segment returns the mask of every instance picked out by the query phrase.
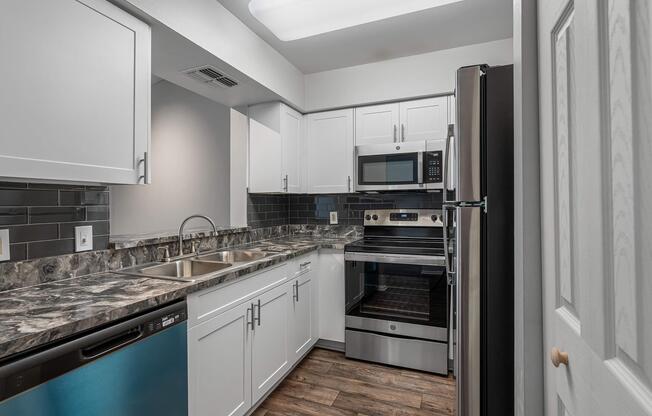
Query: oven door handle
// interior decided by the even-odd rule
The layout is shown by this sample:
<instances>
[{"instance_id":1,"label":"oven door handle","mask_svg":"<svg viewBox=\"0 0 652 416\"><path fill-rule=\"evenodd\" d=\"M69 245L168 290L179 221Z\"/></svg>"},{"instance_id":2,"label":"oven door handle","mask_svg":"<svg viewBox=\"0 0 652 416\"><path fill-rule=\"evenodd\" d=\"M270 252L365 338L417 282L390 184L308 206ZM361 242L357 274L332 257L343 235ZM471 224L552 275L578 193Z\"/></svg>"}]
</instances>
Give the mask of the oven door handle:
<instances>
[{"instance_id":1,"label":"oven door handle","mask_svg":"<svg viewBox=\"0 0 652 416\"><path fill-rule=\"evenodd\" d=\"M372 253L346 252L344 256L345 261L352 261L369 262L398 264L419 265L444 266L446 261L445 257L435 256L412 255L394 254Z\"/></svg>"}]
</instances>

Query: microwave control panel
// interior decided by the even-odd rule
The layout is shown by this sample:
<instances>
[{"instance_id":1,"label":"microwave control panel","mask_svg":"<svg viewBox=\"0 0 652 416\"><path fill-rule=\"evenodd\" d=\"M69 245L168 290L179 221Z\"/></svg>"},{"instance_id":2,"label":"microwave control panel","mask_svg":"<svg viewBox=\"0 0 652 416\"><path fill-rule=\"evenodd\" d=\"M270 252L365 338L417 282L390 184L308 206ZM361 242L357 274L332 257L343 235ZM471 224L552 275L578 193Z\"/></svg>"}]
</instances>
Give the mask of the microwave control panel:
<instances>
[{"instance_id":1,"label":"microwave control panel","mask_svg":"<svg viewBox=\"0 0 652 416\"><path fill-rule=\"evenodd\" d=\"M424 183L443 183L443 151L429 151L425 152L424 159Z\"/></svg>"}]
</instances>

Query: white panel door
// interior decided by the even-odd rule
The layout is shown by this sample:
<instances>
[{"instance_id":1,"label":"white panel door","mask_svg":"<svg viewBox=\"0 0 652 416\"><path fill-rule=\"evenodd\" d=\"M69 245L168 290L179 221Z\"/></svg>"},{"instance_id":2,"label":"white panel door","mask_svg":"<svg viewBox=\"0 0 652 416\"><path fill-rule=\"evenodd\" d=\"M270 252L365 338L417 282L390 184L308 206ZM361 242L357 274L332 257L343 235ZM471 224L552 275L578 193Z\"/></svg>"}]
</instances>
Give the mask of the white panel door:
<instances>
[{"instance_id":1,"label":"white panel door","mask_svg":"<svg viewBox=\"0 0 652 416\"><path fill-rule=\"evenodd\" d=\"M399 141L416 141L438 139L445 139L447 136L448 112L448 97L440 97L417 100L400 103L400 122Z\"/></svg>"},{"instance_id":2,"label":"white panel door","mask_svg":"<svg viewBox=\"0 0 652 416\"><path fill-rule=\"evenodd\" d=\"M219 415L238 416L246 414L252 404L251 395L251 332L248 324L251 320L251 304L247 303L236 307L188 331L189 373L189 412L190 416Z\"/></svg>"},{"instance_id":3,"label":"white panel door","mask_svg":"<svg viewBox=\"0 0 652 416\"><path fill-rule=\"evenodd\" d=\"M309 182L309 193L346 193L352 191L354 149L353 140L353 109L339 110L306 115L309 162L307 167Z\"/></svg>"},{"instance_id":4,"label":"white panel door","mask_svg":"<svg viewBox=\"0 0 652 416\"><path fill-rule=\"evenodd\" d=\"M290 330L289 326L290 322L291 295L288 285L282 285L263 294L259 298L252 300L255 311L255 324L252 336L252 362L251 366L252 376L252 402L255 403L267 393L285 374L290 367L290 356L289 352Z\"/></svg>"},{"instance_id":5,"label":"white panel door","mask_svg":"<svg viewBox=\"0 0 652 416\"><path fill-rule=\"evenodd\" d=\"M0 177L128 184L142 183L141 176L149 181L149 172L144 176L145 164L138 163L150 148L151 33L148 25L104 0L61 0L57 1L7 0L0 3L0 47L3 63L0 68Z\"/></svg>"},{"instance_id":6,"label":"white panel door","mask_svg":"<svg viewBox=\"0 0 652 416\"><path fill-rule=\"evenodd\" d=\"M539 33L542 218L542 251L544 283L544 347L552 354L545 368L546 414L570 416L652 415L652 251L652 148L650 116L652 112L652 82L648 73L652 63L652 9L647 1L625 0L553 0L539 3ZM568 363L554 367L552 361L566 358Z\"/></svg>"},{"instance_id":7,"label":"white panel door","mask_svg":"<svg viewBox=\"0 0 652 416\"><path fill-rule=\"evenodd\" d=\"M293 193L297 193L301 192L301 154L302 124L303 116L299 113L284 105L281 105L281 129L283 156L282 154L282 166L285 192Z\"/></svg>"},{"instance_id":8,"label":"white panel door","mask_svg":"<svg viewBox=\"0 0 652 416\"><path fill-rule=\"evenodd\" d=\"M277 132L263 124L255 120L250 118L249 123L249 191L252 193L285 192L284 179L281 160L283 156L281 135Z\"/></svg>"},{"instance_id":9,"label":"white panel door","mask_svg":"<svg viewBox=\"0 0 652 416\"><path fill-rule=\"evenodd\" d=\"M294 278L290 285L292 296L291 325L292 332L291 343L291 352L294 363L305 354L316 341L317 334L315 328L315 319L316 285L313 278L315 273L309 269Z\"/></svg>"},{"instance_id":10,"label":"white panel door","mask_svg":"<svg viewBox=\"0 0 652 416\"><path fill-rule=\"evenodd\" d=\"M386 104L373 106L361 107L355 109L355 145L376 144L380 144L396 142L398 139L399 117L399 103Z\"/></svg>"}]
</instances>

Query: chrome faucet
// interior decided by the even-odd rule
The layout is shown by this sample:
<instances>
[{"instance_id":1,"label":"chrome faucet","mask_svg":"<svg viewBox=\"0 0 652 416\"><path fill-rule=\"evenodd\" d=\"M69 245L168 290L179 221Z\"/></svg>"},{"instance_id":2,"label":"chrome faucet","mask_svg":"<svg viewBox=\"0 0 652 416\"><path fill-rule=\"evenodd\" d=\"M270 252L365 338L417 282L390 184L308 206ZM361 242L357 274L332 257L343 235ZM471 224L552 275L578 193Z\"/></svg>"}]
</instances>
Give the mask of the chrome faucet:
<instances>
[{"instance_id":1,"label":"chrome faucet","mask_svg":"<svg viewBox=\"0 0 652 416\"><path fill-rule=\"evenodd\" d=\"M214 222L210 217L204 215L196 214L188 217L182 222L179 231L179 236L178 234L179 239L178 244L179 242L179 247L178 256L184 256L183 249L183 231L186 224L189 220L196 218L200 218L204 219L210 223L213 229L213 233L217 233L217 228Z\"/></svg>"}]
</instances>

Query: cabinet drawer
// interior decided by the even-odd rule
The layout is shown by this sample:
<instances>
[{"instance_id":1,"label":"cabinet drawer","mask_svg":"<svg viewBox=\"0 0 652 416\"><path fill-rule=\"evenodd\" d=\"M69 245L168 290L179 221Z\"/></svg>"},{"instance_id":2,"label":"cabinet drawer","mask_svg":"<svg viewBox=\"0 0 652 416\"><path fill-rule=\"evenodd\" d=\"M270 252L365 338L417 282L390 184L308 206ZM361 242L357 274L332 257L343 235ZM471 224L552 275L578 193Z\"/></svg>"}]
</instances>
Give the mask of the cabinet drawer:
<instances>
[{"instance_id":1,"label":"cabinet drawer","mask_svg":"<svg viewBox=\"0 0 652 416\"><path fill-rule=\"evenodd\" d=\"M288 280L288 265L285 263L252 274L245 278L230 284L220 285L188 296L189 326L191 327L220 314L255 296Z\"/></svg>"},{"instance_id":2,"label":"cabinet drawer","mask_svg":"<svg viewBox=\"0 0 652 416\"><path fill-rule=\"evenodd\" d=\"M287 263L289 268L288 273L289 278L293 278L300 274L304 273L311 270L316 267L317 252L313 252L296 258Z\"/></svg>"}]
</instances>

